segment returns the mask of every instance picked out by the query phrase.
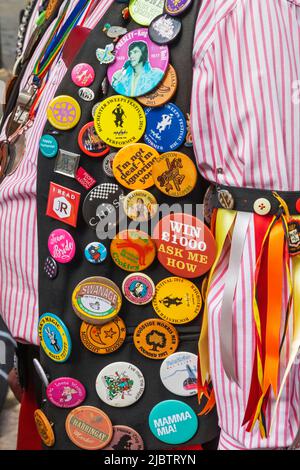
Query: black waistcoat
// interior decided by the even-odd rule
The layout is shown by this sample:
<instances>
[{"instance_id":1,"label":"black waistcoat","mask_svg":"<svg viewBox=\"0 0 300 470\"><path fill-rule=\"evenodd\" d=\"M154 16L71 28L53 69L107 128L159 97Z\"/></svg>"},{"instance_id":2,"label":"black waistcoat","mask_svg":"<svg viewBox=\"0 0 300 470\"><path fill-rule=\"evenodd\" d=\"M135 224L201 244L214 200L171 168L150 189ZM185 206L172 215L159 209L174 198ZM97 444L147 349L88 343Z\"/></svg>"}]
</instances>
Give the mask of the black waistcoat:
<instances>
[{"instance_id":1,"label":"black waistcoat","mask_svg":"<svg viewBox=\"0 0 300 470\"><path fill-rule=\"evenodd\" d=\"M70 227L45 215L50 181L69 188L81 193L81 205L87 193L76 180L54 173L54 159L46 159L40 153L38 163L38 181L37 185L38 211L39 269L39 314L50 312L59 316L69 328L73 346L71 355L65 363L55 363L41 350L41 363L52 380L57 377L66 376L77 378L86 386L87 397L83 405L93 405L105 411L111 419L113 424L122 424L130 426L137 430L144 439L145 449L166 449L173 447L157 440L152 434L148 426L148 415L154 405L163 400L176 399L185 401L198 413L200 409L196 397L179 397L169 392L161 382L159 372L161 361L151 360L139 354L133 345L132 336L135 327L144 319L157 317L151 305L137 306L129 303L124 297L120 315L126 323L127 337L123 346L112 354L100 356L92 353L82 345L79 334L81 321L73 312L71 302L72 293L78 282L88 277L97 275L110 278L120 287L128 273L116 266L109 256L100 266L89 264L84 257L84 248L88 243L96 240L96 234L85 223L80 209L77 228ZM71 95L80 102L82 113L80 122L74 129L60 133L57 137L60 148L76 153L80 153L77 141L78 134L83 125L91 120L92 105L101 100L101 84L106 73L106 66L98 64L95 52L98 47L105 47L110 41L102 31L104 24L119 25L121 12L124 5L115 2L91 33L67 72L58 89L56 95ZM95 389L95 381L100 370L108 364L116 361L124 361L133 363L143 372L146 384L145 392L140 400L132 406L120 409L108 406L99 399ZM170 62L176 69L179 83L176 95L171 101L178 105L184 114L189 112L192 80L192 49L195 25L201 1L195 0L193 5L183 19L183 30L179 41L170 47ZM54 280L48 279L43 270L44 262L48 254L47 242L50 232L57 228L64 228L70 231L76 242L76 255L70 264L59 265L59 276ZM90 63L97 72L95 81L91 87L95 92L95 102L84 102L78 96L78 87L71 81L71 70L76 63ZM56 442L54 449L76 449L65 433L65 419L69 411L57 408L47 401L42 408L45 413L54 424ZM201 315L191 323L177 327L180 337L179 351L189 351L197 354L197 345L200 332ZM214 411L207 416L199 417L199 425L198 432L188 444L193 444L206 442L214 438L218 432L216 415ZM179 201L161 194L155 187L149 189L156 197L159 203L202 203L206 185L199 175L197 185L193 192ZM80 164L100 183L114 181L102 172L101 160L82 155ZM145 271L156 283L162 279L172 275L156 261ZM184 146L178 150L194 159L193 150ZM139 27L132 20L128 26L129 31ZM48 122L43 133L47 133L53 129ZM201 278L192 279L200 288ZM110 243L104 242L108 249ZM113 94L111 88L108 94Z\"/></svg>"}]
</instances>

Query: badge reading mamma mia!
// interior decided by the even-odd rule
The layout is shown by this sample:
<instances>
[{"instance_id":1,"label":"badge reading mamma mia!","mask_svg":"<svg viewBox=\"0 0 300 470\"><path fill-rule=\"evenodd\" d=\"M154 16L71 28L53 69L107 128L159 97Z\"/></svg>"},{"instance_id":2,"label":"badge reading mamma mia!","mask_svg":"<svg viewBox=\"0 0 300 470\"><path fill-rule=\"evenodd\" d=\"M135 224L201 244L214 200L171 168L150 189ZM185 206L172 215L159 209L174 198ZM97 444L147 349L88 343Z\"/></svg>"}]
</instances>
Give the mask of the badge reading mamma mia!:
<instances>
[{"instance_id":1,"label":"badge reading mamma mia!","mask_svg":"<svg viewBox=\"0 0 300 470\"><path fill-rule=\"evenodd\" d=\"M161 46L154 43L149 37L147 28L141 28L132 31L123 36L118 42L115 49L116 55L116 61L108 67L107 74L109 82L114 90L121 95L132 97L140 96L149 92L155 88L163 78L166 72L169 61L169 53L168 46Z\"/></svg>"}]
</instances>

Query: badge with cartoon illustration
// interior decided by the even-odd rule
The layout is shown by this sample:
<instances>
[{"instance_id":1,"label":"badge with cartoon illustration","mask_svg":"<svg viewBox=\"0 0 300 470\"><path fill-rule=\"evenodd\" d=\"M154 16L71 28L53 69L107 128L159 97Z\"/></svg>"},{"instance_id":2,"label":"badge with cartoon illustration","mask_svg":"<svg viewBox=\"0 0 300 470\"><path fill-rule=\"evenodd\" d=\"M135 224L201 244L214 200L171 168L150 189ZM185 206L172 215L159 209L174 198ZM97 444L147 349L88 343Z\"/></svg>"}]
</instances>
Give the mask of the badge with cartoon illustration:
<instances>
[{"instance_id":1,"label":"badge with cartoon illustration","mask_svg":"<svg viewBox=\"0 0 300 470\"><path fill-rule=\"evenodd\" d=\"M93 264L99 264L103 262L106 259L107 255L107 250L105 246L102 243L98 242L91 242L86 246L85 251L85 256L87 260L88 261Z\"/></svg>"},{"instance_id":2,"label":"badge with cartoon illustration","mask_svg":"<svg viewBox=\"0 0 300 470\"><path fill-rule=\"evenodd\" d=\"M110 147L103 142L98 135L96 131L94 126L94 122L89 122L82 128L78 136L78 143L81 150L87 155L91 157L101 157L106 155L110 151Z\"/></svg>"},{"instance_id":3,"label":"badge with cartoon illustration","mask_svg":"<svg viewBox=\"0 0 300 470\"><path fill-rule=\"evenodd\" d=\"M50 313L46 313L40 317L39 324L39 336L42 347L46 355L56 362L65 362L69 358L71 351L72 346L71 339L69 332L66 326L62 320L56 315L51 313Z\"/></svg>"},{"instance_id":4,"label":"badge with cartoon illustration","mask_svg":"<svg viewBox=\"0 0 300 470\"><path fill-rule=\"evenodd\" d=\"M86 392L84 386L77 380L73 378L67 377L61 377L52 381L48 386L46 391L48 400L57 407L62 408L72 408L80 405L84 400L86 396Z\"/></svg>"},{"instance_id":5,"label":"badge with cartoon illustration","mask_svg":"<svg viewBox=\"0 0 300 470\"><path fill-rule=\"evenodd\" d=\"M296 256L300 254L300 220L294 219L293 219L289 221L288 226L288 238L289 252L291 256Z\"/></svg>"}]
</instances>

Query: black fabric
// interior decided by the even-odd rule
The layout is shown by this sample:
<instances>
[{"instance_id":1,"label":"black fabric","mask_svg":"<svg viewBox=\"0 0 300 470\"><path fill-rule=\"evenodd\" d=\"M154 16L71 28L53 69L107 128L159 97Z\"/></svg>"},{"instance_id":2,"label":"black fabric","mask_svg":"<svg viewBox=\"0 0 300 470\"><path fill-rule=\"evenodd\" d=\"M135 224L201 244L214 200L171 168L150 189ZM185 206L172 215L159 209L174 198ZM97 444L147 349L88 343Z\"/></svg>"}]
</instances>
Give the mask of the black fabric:
<instances>
[{"instance_id":1,"label":"black fabric","mask_svg":"<svg viewBox=\"0 0 300 470\"><path fill-rule=\"evenodd\" d=\"M120 287L128 273L118 268L110 257L99 266L93 266L84 259L84 247L90 242L96 240L96 234L84 223L81 211L76 229L65 225L45 215L50 181L67 187L82 193L81 205L87 193L75 180L53 173L54 161L44 158L40 153L38 164L38 228L39 250L39 292L40 314L51 312L59 316L67 325L73 341L73 352L66 363L56 363L49 359L41 348L41 362L51 379L61 376L69 376L77 378L85 384L88 393L84 404L97 406L108 414L114 424L124 424L135 428L143 437L146 449L167 449L171 447L157 440L152 434L148 426L148 415L154 405L163 400L170 399L181 399L189 404L198 414L200 410L196 397L181 398L168 392L160 381L159 372L161 361L155 361L145 358L136 351L132 339L134 328L144 319L156 317L151 304L141 307L130 304L124 298L120 315L127 325L127 338L125 344L117 351L107 356L98 356L87 350L81 343L79 333L81 322L73 312L71 304L72 293L78 282L90 276L100 275L111 279ZM107 69L97 61L95 52L97 47L102 47L111 42L102 31L105 22L115 26L121 24L121 11L124 6L115 2L92 32L78 54L58 89L56 95L71 95L80 102L82 113L80 122L75 129L56 135L60 148L73 152L81 153L77 143L77 136L83 125L92 120L91 112L93 105L101 99L101 85ZM95 389L95 380L100 370L108 364L117 361L128 361L139 367L145 376L146 388L143 396L137 403L129 407L121 409L108 406L99 399ZM193 6L183 19L183 32L178 42L170 48L171 56L170 61L177 71L179 84L176 96L172 101L176 103L184 113L189 112L192 80L192 48L195 23L200 7L200 1L194 1ZM69 264L59 266L59 276L51 282L43 272L44 261L48 255L47 242L50 232L59 227L69 230L76 242L77 252L73 261ZM74 64L89 62L97 72L95 81L91 87L96 94L94 102L87 103L78 98L78 88L73 83L70 76ZM59 409L46 402L43 410L53 423L56 440L55 449L77 449L68 438L65 431L65 421L68 411ZM179 351L189 351L197 353L201 316L187 325L178 327L180 338ZM218 433L216 413L212 412L208 416L199 417L199 428L197 434L188 444L202 443L214 439ZM207 184L199 177L197 186L191 194L179 201L165 196L155 188L150 189L157 198L159 203L201 203ZM80 163L98 182L114 182L102 172L102 160L82 156ZM156 283L162 279L172 275L155 260L152 266L145 271ZM182 146L180 150L194 159L192 149ZM48 122L43 133L50 133L53 129ZM127 28L131 30L140 27L131 21ZM200 278L192 280L200 287ZM110 243L104 242L108 249Z\"/></svg>"}]
</instances>

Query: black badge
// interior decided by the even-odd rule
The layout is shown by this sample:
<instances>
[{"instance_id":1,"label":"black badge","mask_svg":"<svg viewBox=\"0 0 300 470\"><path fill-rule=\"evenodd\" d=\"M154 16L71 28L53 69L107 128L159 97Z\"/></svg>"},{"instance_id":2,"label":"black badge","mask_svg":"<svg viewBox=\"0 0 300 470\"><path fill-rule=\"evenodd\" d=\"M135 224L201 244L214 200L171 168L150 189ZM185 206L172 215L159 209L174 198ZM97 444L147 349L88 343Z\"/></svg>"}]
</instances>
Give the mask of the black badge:
<instances>
[{"instance_id":1,"label":"black badge","mask_svg":"<svg viewBox=\"0 0 300 470\"><path fill-rule=\"evenodd\" d=\"M151 40L157 44L162 45L172 43L176 39L179 34L181 30L182 24L180 18L171 16L165 13L164 14L157 16L151 23L149 27L149 36Z\"/></svg>"},{"instance_id":2,"label":"black badge","mask_svg":"<svg viewBox=\"0 0 300 470\"><path fill-rule=\"evenodd\" d=\"M48 256L45 261L44 266L44 271L50 279L54 279L57 277L58 271L58 266L55 260L50 256Z\"/></svg>"}]
</instances>

